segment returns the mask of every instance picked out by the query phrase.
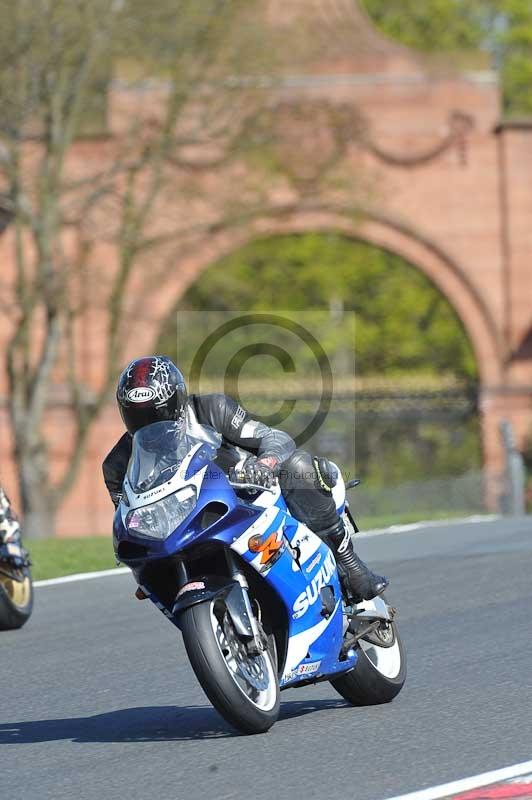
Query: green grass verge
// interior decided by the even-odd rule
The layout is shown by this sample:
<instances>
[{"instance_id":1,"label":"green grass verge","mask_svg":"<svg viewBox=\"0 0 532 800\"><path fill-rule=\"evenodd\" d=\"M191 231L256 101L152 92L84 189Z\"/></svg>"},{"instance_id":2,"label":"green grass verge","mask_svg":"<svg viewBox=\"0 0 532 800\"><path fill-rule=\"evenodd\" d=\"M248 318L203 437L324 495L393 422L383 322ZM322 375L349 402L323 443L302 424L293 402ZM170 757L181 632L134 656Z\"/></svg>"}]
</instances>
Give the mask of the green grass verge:
<instances>
[{"instance_id":1,"label":"green grass verge","mask_svg":"<svg viewBox=\"0 0 532 800\"><path fill-rule=\"evenodd\" d=\"M32 573L34 580L53 578L74 573L95 571L113 568L116 564L114 557L111 537L107 536L103 537L88 537L72 539L62 538L35 540L25 540L25 544L30 552L32 564Z\"/></svg>"},{"instance_id":2,"label":"green grass verge","mask_svg":"<svg viewBox=\"0 0 532 800\"><path fill-rule=\"evenodd\" d=\"M30 552L32 563L32 572L34 580L48 579L70 574L110 569L116 566L110 536L71 539L60 538L24 541ZM361 531L377 528L382 528L397 524L403 524L432 519L449 519L469 516L470 512L457 511L453 514L434 512L377 516L356 518Z\"/></svg>"},{"instance_id":3,"label":"green grass verge","mask_svg":"<svg viewBox=\"0 0 532 800\"><path fill-rule=\"evenodd\" d=\"M361 531L373 529L377 529L389 527L393 525L399 525L425 521L453 519L464 518L480 512L475 512L463 510L457 510L453 512L437 512L433 511L405 513L392 515L392 514L373 516L354 516L357 524Z\"/></svg>"}]
</instances>

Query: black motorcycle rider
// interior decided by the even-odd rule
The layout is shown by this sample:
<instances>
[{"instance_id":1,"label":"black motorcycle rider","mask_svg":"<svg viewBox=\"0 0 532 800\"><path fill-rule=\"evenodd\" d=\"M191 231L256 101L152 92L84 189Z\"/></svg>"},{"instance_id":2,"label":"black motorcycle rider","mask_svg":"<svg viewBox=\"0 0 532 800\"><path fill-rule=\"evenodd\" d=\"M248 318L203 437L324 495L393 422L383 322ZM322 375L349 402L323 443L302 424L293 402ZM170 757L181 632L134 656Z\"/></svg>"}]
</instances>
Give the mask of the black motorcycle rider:
<instances>
[{"instance_id":1,"label":"black motorcycle rider","mask_svg":"<svg viewBox=\"0 0 532 800\"><path fill-rule=\"evenodd\" d=\"M388 585L387 579L374 574L355 553L349 532L337 512L332 492L335 481L331 464L326 458L314 458L304 450L298 449L289 435L255 420L235 401L224 394L188 395L183 375L169 358L164 356L149 356L132 361L120 376L116 395L121 415L127 430L103 462L104 479L115 506L120 502L123 482L131 453L133 434L142 427L157 421L170 420L182 421L188 433L198 439L205 439L209 427L222 435L222 443L215 462L227 473L233 470L248 482L269 488L277 477L290 513L328 543L334 552L340 569L354 601L368 600L382 593Z\"/></svg>"}]
</instances>

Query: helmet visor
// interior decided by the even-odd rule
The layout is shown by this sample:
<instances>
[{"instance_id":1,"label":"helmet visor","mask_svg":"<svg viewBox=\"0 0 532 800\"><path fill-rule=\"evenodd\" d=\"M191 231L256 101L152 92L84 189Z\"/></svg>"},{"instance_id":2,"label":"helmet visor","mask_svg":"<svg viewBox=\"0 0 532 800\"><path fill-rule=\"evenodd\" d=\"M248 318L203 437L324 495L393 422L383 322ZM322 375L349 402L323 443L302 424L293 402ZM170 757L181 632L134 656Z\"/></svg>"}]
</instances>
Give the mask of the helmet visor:
<instances>
[{"instance_id":1,"label":"helmet visor","mask_svg":"<svg viewBox=\"0 0 532 800\"><path fill-rule=\"evenodd\" d=\"M127 406L127 407L120 406L120 412L124 423L129 433L133 435L142 428L151 424L175 419L175 410L166 405L158 407L153 405L144 407Z\"/></svg>"}]
</instances>

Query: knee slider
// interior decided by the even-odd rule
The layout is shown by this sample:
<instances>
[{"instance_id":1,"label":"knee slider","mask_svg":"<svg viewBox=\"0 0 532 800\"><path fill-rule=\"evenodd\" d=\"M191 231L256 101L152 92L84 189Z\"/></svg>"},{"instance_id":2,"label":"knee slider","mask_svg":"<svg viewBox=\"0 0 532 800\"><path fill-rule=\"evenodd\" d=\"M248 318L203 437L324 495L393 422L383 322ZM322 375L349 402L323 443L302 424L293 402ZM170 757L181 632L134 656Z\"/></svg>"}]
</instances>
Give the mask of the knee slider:
<instances>
[{"instance_id":1,"label":"knee slider","mask_svg":"<svg viewBox=\"0 0 532 800\"><path fill-rule=\"evenodd\" d=\"M316 480L318 485L321 490L329 495L336 484L336 476L335 471L330 461L324 457L313 458L313 462L316 473Z\"/></svg>"}]
</instances>

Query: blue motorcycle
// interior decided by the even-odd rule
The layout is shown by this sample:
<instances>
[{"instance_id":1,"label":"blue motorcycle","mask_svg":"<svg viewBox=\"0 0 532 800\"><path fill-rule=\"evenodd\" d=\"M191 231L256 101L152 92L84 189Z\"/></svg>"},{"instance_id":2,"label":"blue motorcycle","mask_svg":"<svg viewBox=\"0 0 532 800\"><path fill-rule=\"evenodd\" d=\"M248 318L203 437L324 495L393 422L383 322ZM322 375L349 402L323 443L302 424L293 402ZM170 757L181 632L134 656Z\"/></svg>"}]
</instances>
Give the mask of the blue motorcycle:
<instances>
[{"instance_id":1,"label":"blue motorcycle","mask_svg":"<svg viewBox=\"0 0 532 800\"><path fill-rule=\"evenodd\" d=\"M326 680L354 706L388 702L400 692L406 677L405 653L393 619L395 612L382 597L355 605L346 597L332 552L320 538L290 515L278 486L271 489L230 480L216 463L222 438L207 427L201 440L186 433L174 422L163 421L141 428L133 438L132 454L123 487L123 498L115 514L113 540L117 559L131 568L139 585L137 597L150 599L182 633L189 660L207 697L228 722L244 733L260 733L270 728L279 716L280 690ZM334 494L339 513L343 513L346 524L354 526L345 497L345 486L339 471Z\"/></svg>"}]
</instances>

